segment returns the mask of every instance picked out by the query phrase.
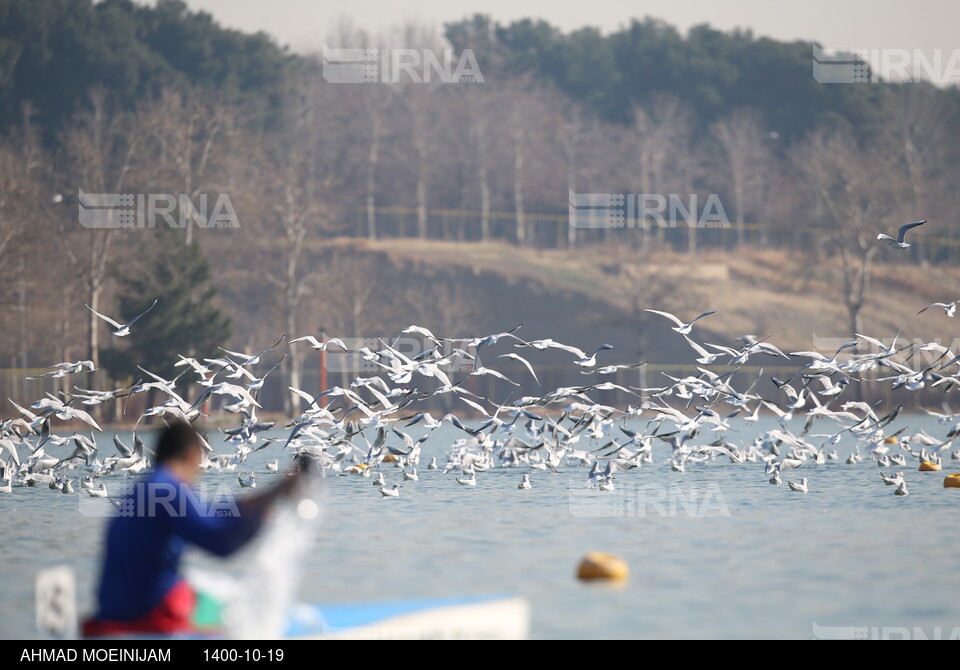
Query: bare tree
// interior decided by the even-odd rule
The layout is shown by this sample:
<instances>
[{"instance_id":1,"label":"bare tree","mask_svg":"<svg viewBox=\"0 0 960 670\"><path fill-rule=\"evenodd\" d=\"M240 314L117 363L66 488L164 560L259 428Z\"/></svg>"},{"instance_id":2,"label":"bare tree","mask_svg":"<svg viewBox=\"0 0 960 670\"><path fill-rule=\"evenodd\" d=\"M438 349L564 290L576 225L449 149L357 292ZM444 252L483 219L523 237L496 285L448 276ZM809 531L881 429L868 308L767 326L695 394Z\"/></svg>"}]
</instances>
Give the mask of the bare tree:
<instances>
[{"instance_id":1,"label":"bare tree","mask_svg":"<svg viewBox=\"0 0 960 670\"><path fill-rule=\"evenodd\" d=\"M203 192L215 186L217 175L216 164L225 134L229 133L234 123L233 115L227 107L214 101L205 99L199 91L184 92L172 89L164 89L157 99L141 106L138 112L149 134L152 156L152 170L147 176L151 184L175 186L192 201ZM187 244L192 243L194 226L187 222L185 236Z\"/></svg>"},{"instance_id":2,"label":"bare tree","mask_svg":"<svg viewBox=\"0 0 960 670\"><path fill-rule=\"evenodd\" d=\"M842 264L843 298L847 311L850 336L863 332L861 314L870 289L873 261L880 248L875 236L896 198L889 158L879 152L864 150L846 135L823 130L813 132L794 157L795 164L814 195L822 205L828 220L827 238L840 256Z\"/></svg>"},{"instance_id":3,"label":"bare tree","mask_svg":"<svg viewBox=\"0 0 960 670\"><path fill-rule=\"evenodd\" d=\"M16 351L19 367L27 367L30 341L28 334L28 277L26 253L31 240L50 232L45 229L45 209L41 204L53 194L44 194L41 169L47 161L32 123L32 108L25 104L23 126L0 140L0 271L5 279L13 269L14 281L3 285L14 287L18 322Z\"/></svg>"},{"instance_id":4,"label":"bare tree","mask_svg":"<svg viewBox=\"0 0 960 670\"><path fill-rule=\"evenodd\" d=\"M665 196L671 192L681 193L690 182L688 168L693 158L689 149L689 141L691 134L691 119L690 114L679 99L671 95L656 95L647 108L639 106L634 107L634 124L639 146L636 160L638 164L637 177L640 194ZM657 239L662 242L664 238L664 228L658 225L655 229ZM695 236L691 234L691 244L695 244Z\"/></svg>"},{"instance_id":5,"label":"bare tree","mask_svg":"<svg viewBox=\"0 0 960 670\"><path fill-rule=\"evenodd\" d=\"M367 158L365 187L366 191L366 211L367 235L369 239L374 240L378 238L376 215L376 177L380 159L380 150L384 132L384 111L382 107L381 98L376 95L379 91L373 87L367 87L373 92L366 97L370 116L370 134L369 149Z\"/></svg>"},{"instance_id":6,"label":"bare tree","mask_svg":"<svg viewBox=\"0 0 960 670\"><path fill-rule=\"evenodd\" d=\"M561 145L566 167L566 182L568 191L576 192L577 184L578 153L583 133L583 126L581 116L578 108L574 108L573 116L564 123L561 136ZM567 245L568 249L575 249L577 242L577 227L573 225L567 225Z\"/></svg>"},{"instance_id":7,"label":"bare tree","mask_svg":"<svg viewBox=\"0 0 960 670\"><path fill-rule=\"evenodd\" d=\"M714 123L711 127L711 132L720 144L725 154L733 196L733 205L737 222L742 224L750 220L753 208L757 206L761 199L758 195L762 190L766 174L770 167L770 153L765 142L766 133L763 128L762 117L758 111L747 108L737 108L726 117ZM737 229L737 239L739 245L745 241L745 228L740 224Z\"/></svg>"},{"instance_id":8,"label":"bare tree","mask_svg":"<svg viewBox=\"0 0 960 670\"><path fill-rule=\"evenodd\" d=\"M278 278L273 272L267 271L267 280L281 291L285 332L291 337L300 334L298 317L303 298L312 290L312 286L318 275L317 271L302 272L300 267L303 253L304 241L311 230L316 230L321 208L308 197L304 189L295 186L298 180L295 167L291 167L285 172L286 178L281 186L283 197L275 206L275 217L283 234L282 273ZM283 364L290 386L300 389L302 366L302 348L293 346ZM285 394L285 410L291 410L293 398Z\"/></svg>"},{"instance_id":9,"label":"bare tree","mask_svg":"<svg viewBox=\"0 0 960 670\"><path fill-rule=\"evenodd\" d=\"M474 153L481 208L480 216L481 232L481 240L488 243L491 239L490 211L491 207L491 192L487 166L487 144L489 140L487 111L482 108L480 95L471 87L467 97L468 103L467 112L471 127L471 133L474 143Z\"/></svg>"},{"instance_id":10,"label":"bare tree","mask_svg":"<svg viewBox=\"0 0 960 670\"><path fill-rule=\"evenodd\" d=\"M931 86L917 83L893 88L887 94L881 106L883 117L886 121L881 127L880 142L894 159L905 192L898 213L907 219L924 218L934 219L952 212L952 208L934 194L950 190L949 153L955 145L951 140L948 122L951 113L944 101L942 92ZM918 254L924 254L924 244L914 248Z\"/></svg>"},{"instance_id":11,"label":"bare tree","mask_svg":"<svg viewBox=\"0 0 960 670\"><path fill-rule=\"evenodd\" d=\"M514 177L513 181L514 189L514 209L516 220L516 244L521 247L525 246L527 241L527 226L524 199L524 165L526 158L526 134L521 113L519 106L515 105L513 109L511 118L514 159L513 171Z\"/></svg>"},{"instance_id":12,"label":"bare tree","mask_svg":"<svg viewBox=\"0 0 960 670\"><path fill-rule=\"evenodd\" d=\"M100 88L90 94L90 109L75 116L61 138L61 143L65 156L65 170L71 182L81 189L94 193L122 193L126 186L137 155L141 132L131 124L131 117L120 114L111 114L107 109L105 92ZM80 274L85 285L88 304L91 310L102 311L101 300L107 275L115 229L107 227L100 229L85 229L75 232L71 239L81 238L81 245L68 242L65 234L57 237L63 241L67 258ZM91 312L88 316L88 358L99 368L100 331L101 321Z\"/></svg>"}]
</instances>

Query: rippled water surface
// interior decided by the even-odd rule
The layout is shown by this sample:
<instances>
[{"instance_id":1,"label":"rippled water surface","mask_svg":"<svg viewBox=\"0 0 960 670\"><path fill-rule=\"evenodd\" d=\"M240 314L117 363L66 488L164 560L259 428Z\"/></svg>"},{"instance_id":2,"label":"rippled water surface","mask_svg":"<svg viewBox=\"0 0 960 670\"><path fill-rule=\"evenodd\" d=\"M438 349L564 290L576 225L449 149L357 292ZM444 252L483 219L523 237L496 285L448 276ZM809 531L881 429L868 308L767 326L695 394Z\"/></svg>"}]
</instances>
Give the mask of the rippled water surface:
<instances>
[{"instance_id":1,"label":"rippled water surface","mask_svg":"<svg viewBox=\"0 0 960 670\"><path fill-rule=\"evenodd\" d=\"M676 473L669 469L666 446L656 445L656 463L619 475L614 493L583 489L587 469L568 465L553 474L521 468L500 468L479 474L477 488L460 487L453 476L426 470L426 463L462 434L445 425L427 443L418 482L402 482L398 468L381 466L388 483L404 484L399 499L382 499L370 479L354 476L330 477L321 525L304 570L301 591L304 600L338 602L487 593L517 593L529 598L534 638L597 637L812 637L814 626L898 626L946 635L960 623L960 489L943 489L943 475L960 468L946 453L943 473L919 473L913 459L903 469L911 495L901 499L879 481L877 464L868 457L858 465L846 465L843 459L788 472L781 487L769 485L761 462L736 465L723 458ZM0 594L0 636L34 636L33 579L38 569L67 562L77 570L82 611L89 611L99 567L99 548L106 521L80 513L90 501L37 486L0 495L1 553L4 579ZM606 551L626 559L632 571L629 582L617 588L586 585L573 578L578 560L588 550ZM240 470L258 473L262 485L278 475L267 474L262 463L281 455L277 446L254 454ZM202 486L210 491L222 485L242 494L235 474L206 474ZM902 417L899 421L942 438L947 429L925 417ZM786 479L810 478L807 495L787 491ZM758 428L738 423L734 439L751 440ZM517 490L522 473L532 474L533 490ZM210 567L213 561L195 551L188 562ZM235 573L244 562L242 554L225 565ZM121 485L122 477L106 478L108 489ZM844 459L854 445L841 443L839 450Z\"/></svg>"}]
</instances>

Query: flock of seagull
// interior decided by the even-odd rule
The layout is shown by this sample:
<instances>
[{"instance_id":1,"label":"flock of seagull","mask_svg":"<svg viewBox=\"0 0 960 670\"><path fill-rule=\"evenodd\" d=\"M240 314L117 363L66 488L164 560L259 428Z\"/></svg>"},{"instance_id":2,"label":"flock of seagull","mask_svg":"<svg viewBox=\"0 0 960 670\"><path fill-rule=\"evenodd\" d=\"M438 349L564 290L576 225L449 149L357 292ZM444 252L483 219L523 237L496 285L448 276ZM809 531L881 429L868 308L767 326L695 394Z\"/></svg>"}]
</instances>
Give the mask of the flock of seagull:
<instances>
[{"instance_id":1,"label":"flock of seagull","mask_svg":"<svg viewBox=\"0 0 960 670\"><path fill-rule=\"evenodd\" d=\"M387 341L350 352L377 372L313 394L289 386L300 406L285 425L257 419L259 393L284 356L274 354L286 337L256 353L225 350L217 358L178 357L179 376L167 380L142 368L143 378L120 389L96 390L75 383L68 391L45 395L26 408L9 400L18 415L0 422L0 493L10 493L15 486L46 486L67 495L75 492L74 479L88 496L110 498L103 480L112 475L134 475L150 467L150 452L136 430L146 417L200 422L214 405L237 419L232 426L219 429L233 453L215 453L206 442L205 470L235 473L241 488L257 487L257 475L242 468L249 455L264 449L275 450L266 472L281 472L280 459L309 457L327 473L370 478L383 498L400 497L401 487L420 481L421 447L436 429L448 423L460 433L440 458L432 457L425 468L452 476L461 487L479 487L484 472L496 468L519 468L517 489L534 489L536 473L585 468L585 486L612 492L619 474L655 464L655 447L666 450L662 462L678 473L723 457L736 464L761 463L769 484L805 494L811 485L809 478L787 479L786 473L839 459L838 446L848 447L847 465L873 458L881 469L907 466L908 459L938 467L960 431L960 418L944 406L944 412L926 411L944 431L943 437L893 426L903 407L885 411L853 397L858 384L887 382L893 389L950 391L960 387L960 357L938 343L902 343L898 334L889 344L861 333L829 354L814 351L784 352L766 339L744 334L734 347L697 341L695 325L716 312L710 309L688 322L666 311L646 310L666 320L695 355L697 373L678 378L664 373L661 385L645 388L614 383L616 373L645 363L602 365L598 359L613 347L605 343L589 351L550 339L524 340L516 329L474 338L443 338L416 324L400 333L423 338L423 352L409 357ZM513 387L540 386L535 356L544 351L560 352L587 377L582 385L544 389L537 395L495 399L474 393L466 382L472 377L492 376ZM102 430L90 408L120 401L127 410L131 398L151 391L163 401L147 406L137 417L130 444L113 434L113 451L103 447ZM767 376L776 392L763 397L756 390L762 371L747 388L735 388L735 375L749 359L780 359L790 375ZM763 412L775 418L775 426L749 439L731 437L734 417L753 426ZM40 377L71 378L93 371L90 360L53 365ZM289 340L287 346L348 350L343 340L333 338L322 342L310 335ZM625 408L601 404L591 396L613 389L633 399ZM880 479L900 496L909 495L903 471L881 474ZM121 337L131 336L131 327L154 308L123 324L96 312ZM443 397L454 410L435 418L422 406L433 397ZM517 380L481 361L510 360L526 379ZM937 306L952 319L958 302L928 304L920 313ZM63 434L59 422L83 423L88 431ZM879 236L903 247L905 233L920 222L901 227L898 240ZM387 465L397 468L402 482L387 482Z\"/></svg>"}]
</instances>

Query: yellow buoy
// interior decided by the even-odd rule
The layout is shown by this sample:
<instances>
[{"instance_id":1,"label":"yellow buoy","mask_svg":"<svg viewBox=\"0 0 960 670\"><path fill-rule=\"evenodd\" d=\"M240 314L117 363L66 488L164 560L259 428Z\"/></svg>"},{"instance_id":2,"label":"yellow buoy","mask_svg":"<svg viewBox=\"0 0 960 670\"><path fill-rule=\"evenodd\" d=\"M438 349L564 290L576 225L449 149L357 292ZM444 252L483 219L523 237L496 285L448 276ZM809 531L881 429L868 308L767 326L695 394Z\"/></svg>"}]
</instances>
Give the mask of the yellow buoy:
<instances>
[{"instance_id":1,"label":"yellow buoy","mask_svg":"<svg viewBox=\"0 0 960 670\"><path fill-rule=\"evenodd\" d=\"M940 465L935 463L924 461L919 465L919 471L924 472L940 471L942 469Z\"/></svg>"},{"instance_id":2,"label":"yellow buoy","mask_svg":"<svg viewBox=\"0 0 960 670\"><path fill-rule=\"evenodd\" d=\"M884 441L885 444L897 444L899 439L895 436L890 436L892 437L887 437Z\"/></svg>"},{"instance_id":3,"label":"yellow buoy","mask_svg":"<svg viewBox=\"0 0 960 670\"><path fill-rule=\"evenodd\" d=\"M579 564L577 576L580 580L590 581L595 580L610 580L617 581L626 580L629 576L629 569L625 561L613 555L601 552L588 552Z\"/></svg>"},{"instance_id":4,"label":"yellow buoy","mask_svg":"<svg viewBox=\"0 0 960 670\"><path fill-rule=\"evenodd\" d=\"M385 463L394 463L398 461L399 460L397 456L391 453L392 454L387 454L383 459L384 464Z\"/></svg>"},{"instance_id":5,"label":"yellow buoy","mask_svg":"<svg viewBox=\"0 0 960 670\"><path fill-rule=\"evenodd\" d=\"M946 476L943 483L944 488L960 488L960 473L957 473Z\"/></svg>"}]
</instances>

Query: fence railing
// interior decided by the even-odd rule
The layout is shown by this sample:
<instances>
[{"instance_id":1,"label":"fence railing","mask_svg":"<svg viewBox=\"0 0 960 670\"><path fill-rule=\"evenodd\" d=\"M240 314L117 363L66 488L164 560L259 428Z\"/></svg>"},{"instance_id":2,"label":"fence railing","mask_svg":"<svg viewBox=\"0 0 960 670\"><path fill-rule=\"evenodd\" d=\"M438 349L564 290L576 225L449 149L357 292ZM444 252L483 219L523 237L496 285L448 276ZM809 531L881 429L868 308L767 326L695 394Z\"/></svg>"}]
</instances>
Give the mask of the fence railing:
<instances>
[{"instance_id":1,"label":"fence railing","mask_svg":"<svg viewBox=\"0 0 960 670\"><path fill-rule=\"evenodd\" d=\"M578 229L576 238L578 244L625 239L637 244L651 239L683 252L703 248L734 248L742 243L783 248L812 248L824 244L829 227L806 224L766 222L731 222L728 227L711 228L693 227L680 223L674 227L661 227L651 222L645 227L627 226L620 228ZM436 208L426 210L428 239L443 239L453 241L477 241L481 239L483 212L474 210ZM562 247L568 245L569 213L524 213L527 245L543 247ZM960 238L940 234L928 235L915 235L908 253L898 257L916 261L953 262L960 257ZM377 237L418 237L419 208L396 206L379 206L375 208ZM518 214L512 211L492 211L487 214L491 239L516 243ZM367 208L359 208L352 223L357 237L368 237ZM691 244L691 234L696 236L695 244Z\"/></svg>"}]
</instances>

